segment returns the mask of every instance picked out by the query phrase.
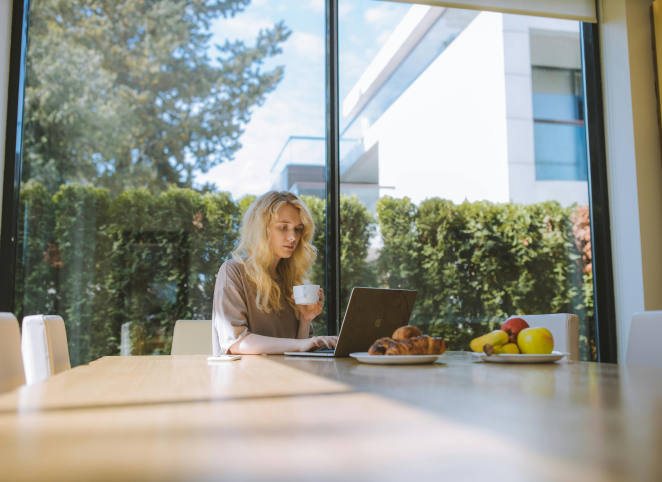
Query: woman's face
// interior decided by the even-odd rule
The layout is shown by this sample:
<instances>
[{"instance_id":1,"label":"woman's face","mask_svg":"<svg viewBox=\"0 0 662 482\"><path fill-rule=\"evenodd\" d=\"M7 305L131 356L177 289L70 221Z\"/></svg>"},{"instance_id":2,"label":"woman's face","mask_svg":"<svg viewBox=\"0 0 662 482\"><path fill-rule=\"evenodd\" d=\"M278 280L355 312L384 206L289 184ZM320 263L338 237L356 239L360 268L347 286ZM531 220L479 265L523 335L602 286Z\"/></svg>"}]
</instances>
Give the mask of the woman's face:
<instances>
[{"instance_id":1,"label":"woman's face","mask_svg":"<svg viewBox=\"0 0 662 482\"><path fill-rule=\"evenodd\" d=\"M288 203L281 207L277 213L277 220L269 226L271 237L271 243L273 251L279 258L287 258L291 257L300 240L302 231L304 226L298 210Z\"/></svg>"}]
</instances>

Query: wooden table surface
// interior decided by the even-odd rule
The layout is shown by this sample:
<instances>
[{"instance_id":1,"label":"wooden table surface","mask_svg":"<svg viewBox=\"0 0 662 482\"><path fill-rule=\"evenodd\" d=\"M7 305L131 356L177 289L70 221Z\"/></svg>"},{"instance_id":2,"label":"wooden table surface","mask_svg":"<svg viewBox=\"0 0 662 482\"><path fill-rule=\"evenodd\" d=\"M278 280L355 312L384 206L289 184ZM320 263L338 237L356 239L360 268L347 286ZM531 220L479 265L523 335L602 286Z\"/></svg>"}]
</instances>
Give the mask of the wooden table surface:
<instances>
[{"instance_id":1,"label":"wooden table surface","mask_svg":"<svg viewBox=\"0 0 662 482\"><path fill-rule=\"evenodd\" d=\"M0 480L36 480L96 481L129 480L432 480L531 481L564 480L662 480L662 370L591 363L540 365L488 365L462 353L447 353L442 363L423 366L365 366L352 359L246 356L240 361L208 365L205 356L155 357L109 357L55 376L50 380L0 396Z\"/></svg>"}]
</instances>

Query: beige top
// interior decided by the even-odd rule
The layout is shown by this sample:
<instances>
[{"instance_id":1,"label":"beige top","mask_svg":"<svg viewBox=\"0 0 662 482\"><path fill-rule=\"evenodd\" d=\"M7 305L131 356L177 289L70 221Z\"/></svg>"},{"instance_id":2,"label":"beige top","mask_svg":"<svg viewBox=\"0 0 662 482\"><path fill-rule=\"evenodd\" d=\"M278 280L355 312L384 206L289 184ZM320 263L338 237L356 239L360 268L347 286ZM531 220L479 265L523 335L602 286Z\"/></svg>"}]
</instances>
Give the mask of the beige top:
<instances>
[{"instance_id":1,"label":"beige top","mask_svg":"<svg viewBox=\"0 0 662 482\"><path fill-rule=\"evenodd\" d=\"M256 293L251 284L246 281L244 265L235 259L230 259L221 266L217 275L214 295L212 319L213 345L213 352L215 356L227 353L228 349L237 341L250 333L266 336L296 339L299 323L293 308L282 295L281 302L282 311L266 313L260 310L256 305ZM309 336L313 336L313 329L311 324ZM282 292L282 281L277 280Z\"/></svg>"}]
</instances>

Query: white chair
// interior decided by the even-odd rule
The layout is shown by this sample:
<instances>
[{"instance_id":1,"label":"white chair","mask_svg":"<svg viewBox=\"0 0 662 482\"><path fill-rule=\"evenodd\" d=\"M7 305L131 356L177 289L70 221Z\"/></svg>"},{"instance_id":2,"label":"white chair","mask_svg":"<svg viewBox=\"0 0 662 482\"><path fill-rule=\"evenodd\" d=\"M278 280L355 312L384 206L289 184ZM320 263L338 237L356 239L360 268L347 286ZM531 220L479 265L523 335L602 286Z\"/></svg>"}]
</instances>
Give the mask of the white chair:
<instances>
[{"instance_id":1,"label":"white chair","mask_svg":"<svg viewBox=\"0 0 662 482\"><path fill-rule=\"evenodd\" d=\"M174 329L171 355L213 355L212 340L212 320L177 320Z\"/></svg>"},{"instance_id":2,"label":"white chair","mask_svg":"<svg viewBox=\"0 0 662 482\"><path fill-rule=\"evenodd\" d=\"M38 315L33 315L24 317L22 325L22 337L21 348L27 383L31 384L45 380L58 373L71 369L64 321L60 316Z\"/></svg>"},{"instance_id":3,"label":"white chair","mask_svg":"<svg viewBox=\"0 0 662 482\"><path fill-rule=\"evenodd\" d=\"M542 315L516 315L526 321L530 327L542 327L546 328L551 332L554 339L554 351L569 352L568 361L579 361L579 317L573 314L546 314Z\"/></svg>"},{"instance_id":4,"label":"white chair","mask_svg":"<svg viewBox=\"0 0 662 482\"><path fill-rule=\"evenodd\" d=\"M12 390L25 383L25 378L21 353L21 338L19 325L15 316L11 313L0 313L0 393Z\"/></svg>"},{"instance_id":5,"label":"white chair","mask_svg":"<svg viewBox=\"0 0 662 482\"><path fill-rule=\"evenodd\" d=\"M662 368L662 351L660 351L659 342L662 338L662 311L648 311L650 312L635 313L632 319L626 355L626 365L633 365L653 367L658 367Z\"/></svg>"}]
</instances>

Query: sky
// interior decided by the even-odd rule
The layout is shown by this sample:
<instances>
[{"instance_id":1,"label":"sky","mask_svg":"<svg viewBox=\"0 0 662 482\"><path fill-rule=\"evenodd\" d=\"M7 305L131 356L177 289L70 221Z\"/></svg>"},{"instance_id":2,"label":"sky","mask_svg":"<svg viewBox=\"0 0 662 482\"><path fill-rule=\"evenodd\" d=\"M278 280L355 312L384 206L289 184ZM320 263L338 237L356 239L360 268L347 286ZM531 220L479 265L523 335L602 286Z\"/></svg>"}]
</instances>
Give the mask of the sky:
<instances>
[{"instance_id":1,"label":"sky","mask_svg":"<svg viewBox=\"0 0 662 482\"><path fill-rule=\"evenodd\" d=\"M233 161L224 163L203 174L198 174L196 180L199 186L212 181L220 191L230 192L235 199L247 194L262 194L271 188L271 167L290 136L304 136L323 137L325 132L325 33L324 0L253 0L245 10L231 18L217 20L212 27L210 45L223 44L227 40L242 40L248 45L253 44L260 30L268 28L282 20L293 33L283 45L283 53L265 63L262 68L268 71L279 64L285 67L284 78L272 93L268 94L264 104L253 109L252 117L240 140L243 146L237 153ZM410 7L409 5L385 1L365 0L339 0L339 80L340 104Z\"/></svg>"}]
</instances>

